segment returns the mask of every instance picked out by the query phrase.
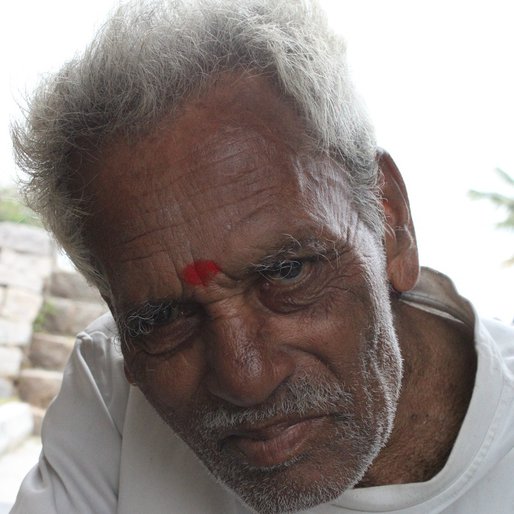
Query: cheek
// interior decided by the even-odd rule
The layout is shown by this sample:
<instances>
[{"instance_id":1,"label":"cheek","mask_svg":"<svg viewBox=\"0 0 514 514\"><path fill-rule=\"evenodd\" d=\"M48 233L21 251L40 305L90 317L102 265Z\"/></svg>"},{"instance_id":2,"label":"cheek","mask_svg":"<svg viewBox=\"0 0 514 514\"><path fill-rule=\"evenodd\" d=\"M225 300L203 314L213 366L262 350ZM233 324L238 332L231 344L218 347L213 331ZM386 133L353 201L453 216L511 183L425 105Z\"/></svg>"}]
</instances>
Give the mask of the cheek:
<instances>
[{"instance_id":1,"label":"cheek","mask_svg":"<svg viewBox=\"0 0 514 514\"><path fill-rule=\"evenodd\" d=\"M166 419L172 414L182 416L189 406L193 404L195 395L199 389L205 372L205 365L199 345L192 344L190 348L174 355L152 356L140 351L126 357L127 366L135 380L136 384L156 410Z\"/></svg>"},{"instance_id":2,"label":"cheek","mask_svg":"<svg viewBox=\"0 0 514 514\"><path fill-rule=\"evenodd\" d=\"M333 285L325 288L324 293L318 300L307 308L296 313L284 316L274 316L268 321L269 339L283 342L291 348L298 350L305 358L314 359L328 369L339 379L349 381L360 372L362 359L372 342L372 338L368 328L374 325L373 309L368 294L356 287L345 289Z\"/></svg>"}]
</instances>

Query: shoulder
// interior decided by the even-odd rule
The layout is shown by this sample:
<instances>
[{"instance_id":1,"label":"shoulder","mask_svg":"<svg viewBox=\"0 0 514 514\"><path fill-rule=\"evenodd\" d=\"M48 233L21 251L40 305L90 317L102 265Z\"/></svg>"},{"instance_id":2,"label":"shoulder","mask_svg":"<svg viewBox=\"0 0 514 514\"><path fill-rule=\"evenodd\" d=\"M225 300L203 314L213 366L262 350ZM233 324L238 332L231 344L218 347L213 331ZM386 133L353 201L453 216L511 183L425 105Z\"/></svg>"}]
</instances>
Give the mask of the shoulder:
<instances>
[{"instance_id":1,"label":"shoulder","mask_svg":"<svg viewBox=\"0 0 514 514\"><path fill-rule=\"evenodd\" d=\"M506 369L508 374L514 383L514 326L506 324L498 320L484 319L480 319L477 324L476 333L476 343L488 346L494 348L494 352L501 361Z\"/></svg>"},{"instance_id":2,"label":"shoulder","mask_svg":"<svg viewBox=\"0 0 514 514\"><path fill-rule=\"evenodd\" d=\"M84 358L88 364L95 366L115 365L120 363L123 359L120 348L118 334L114 320L110 313L106 313L94 321L83 331L78 334L74 351Z\"/></svg>"},{"instance_id":3,"label":"shoulder","mask_svg":"<svg viewBox=\"0 0 514 514\"><path fill-rule=\"evenodd\" d=\"M129 392L129 385L125 377L123 359L116 326L111 314L106 313L92 323L83 331L77 335L76 343L67 366L64 372L63 389L70 388L84 400L94 400L105 405L110 413L119 431L122 431L125 410Z\"/></svg>"},{"instance_id":4,"label":"shoulder","mask_svg":"<svg viewBox=\"0 0 514 514\"><path fill-rule=\"evenodd\" d=\"M27 476L22 485L12 512L17 513L104 512L117 512L119 470L126 410L129 393L129 385L124 376L122 356L119 347L115 324L110 315L106 314L98 319L77 336L77 340L64 372L62 385L58 395L48 409L42 425L42 452L38 464Z\"/></svg>"},{"instance_id":5,"label":"shoulder","mask_svg":"<svg viewBox=\"0 0 514 514\"><path fill-rule=\"evenodd\" d=\"M491 336L498 344L506 347L507 350L509 346L512 351L514 346L514 325L509 325L502 322L498 320L492 319L485 319L481 318L480 321L484 327Z\"/></svg>"}]
</instances>

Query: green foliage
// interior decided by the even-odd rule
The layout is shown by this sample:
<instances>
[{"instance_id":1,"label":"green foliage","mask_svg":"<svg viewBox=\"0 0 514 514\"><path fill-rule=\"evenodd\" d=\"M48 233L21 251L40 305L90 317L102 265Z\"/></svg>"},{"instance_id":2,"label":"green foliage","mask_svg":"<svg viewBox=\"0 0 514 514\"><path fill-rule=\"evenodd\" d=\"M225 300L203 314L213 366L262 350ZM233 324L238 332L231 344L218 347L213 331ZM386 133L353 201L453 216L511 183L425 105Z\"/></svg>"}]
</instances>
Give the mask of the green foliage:
<instances>
[{"instance_id":1,"label":"green foliage","mask_svg":"<svg viewBox=\"0 0 514 514\"><path fill-rule=\"evenodd\" d=\"M41 227L42 225L36 214L30 209L24 205L15 190L11 189L0 189L0 222L4 221L8 221L22 224L26 224Z\"/></svg>"},{"instance_id":2,"label":"green foliage","mask_svg":"<svg viewBox=\"0 0 514 514\"><path fill-rule=\"evenodd\" d=\"M496 168L496 172L499 176L511 189L511 194L507 195L494 192L481 192L473 190L469 192L470 197L474 199L486 199L498 207L502 208L506 213L506 217L496 225L498 228L514 230L514 178L501 169ZM505 263L509 265L514 265L514 255Z\"/></svg>"},{"instance_id":3,"label":"green foliage","mask_svg":"<svg viewBox=\"0 0 514 514\"><path fill-rule=\"evenodd\" d=\"M52 316L56 313L56 307L52 303L47 300L45 300L42 305L38 313L36 318L33 323L33 332L41 332L45 331L47 323L48 318Z\"/></svg>"}]
</instances>

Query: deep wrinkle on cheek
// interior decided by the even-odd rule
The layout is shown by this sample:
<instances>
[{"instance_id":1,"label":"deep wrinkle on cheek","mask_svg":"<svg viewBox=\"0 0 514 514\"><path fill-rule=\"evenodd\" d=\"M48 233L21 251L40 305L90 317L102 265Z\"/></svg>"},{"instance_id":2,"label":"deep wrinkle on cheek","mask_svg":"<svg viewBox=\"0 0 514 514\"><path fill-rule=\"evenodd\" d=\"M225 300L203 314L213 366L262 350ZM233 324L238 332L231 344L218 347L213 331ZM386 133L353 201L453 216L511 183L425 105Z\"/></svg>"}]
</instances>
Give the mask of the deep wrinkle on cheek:
<instances>
[{"instance_id":1,"label":"deep wrinkle on cheek","mask_svg":"<svg viewBox=\"0 0 514 514\"><path fill-rule=\"evenodd\" d=\"M210 282L222 269L212 260L198 260L200 261L195 261L187 265L182 271L182 277L185 282L191 285L200 286L200 285L207 286Z\"/></svg>"}]
</instances>

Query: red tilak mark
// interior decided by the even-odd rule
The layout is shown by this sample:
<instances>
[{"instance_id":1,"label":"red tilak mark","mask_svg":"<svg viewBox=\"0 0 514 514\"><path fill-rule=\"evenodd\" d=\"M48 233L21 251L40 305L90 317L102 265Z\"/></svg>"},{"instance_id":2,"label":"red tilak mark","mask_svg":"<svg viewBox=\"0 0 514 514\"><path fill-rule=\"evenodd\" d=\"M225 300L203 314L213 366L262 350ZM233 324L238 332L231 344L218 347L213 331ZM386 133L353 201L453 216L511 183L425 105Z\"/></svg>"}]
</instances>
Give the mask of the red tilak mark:
<instances>
[{"instance_id":1,"label":"red tilak mark","mask_svg":"<svg viewBox=\"0 0 514 514\"><path fill-rule=\"evenodd\" d=\"M199 260L201 261L196 261L186 266L182 272L182 275L185 282L192 285L200 285L207 286L214 276L221 271L219 266L214 261L206 260Z\"/></svg>"}]
</instances>

